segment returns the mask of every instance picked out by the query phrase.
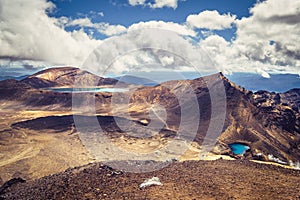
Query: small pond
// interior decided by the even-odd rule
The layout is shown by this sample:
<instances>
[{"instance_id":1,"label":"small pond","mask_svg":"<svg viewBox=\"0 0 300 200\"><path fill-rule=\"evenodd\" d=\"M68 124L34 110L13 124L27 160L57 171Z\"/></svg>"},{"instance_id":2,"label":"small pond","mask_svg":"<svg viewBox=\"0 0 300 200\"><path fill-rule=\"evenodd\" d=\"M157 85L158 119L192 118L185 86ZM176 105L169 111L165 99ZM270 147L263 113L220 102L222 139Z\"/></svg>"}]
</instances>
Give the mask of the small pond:
<instances>
[{"instance_id":1,"label":"small pond","mask_svg":"<svg viewBox=\"0 0 300 200\"><path fill-rule=\"evenodd\" d=\"M229 144L229 146L230 148L233 153L233 154L238 155L243 155L246 151L250 149L250 147L248 145L240 143L231 143L233 144Z\"/></svg>"}]
</instances>

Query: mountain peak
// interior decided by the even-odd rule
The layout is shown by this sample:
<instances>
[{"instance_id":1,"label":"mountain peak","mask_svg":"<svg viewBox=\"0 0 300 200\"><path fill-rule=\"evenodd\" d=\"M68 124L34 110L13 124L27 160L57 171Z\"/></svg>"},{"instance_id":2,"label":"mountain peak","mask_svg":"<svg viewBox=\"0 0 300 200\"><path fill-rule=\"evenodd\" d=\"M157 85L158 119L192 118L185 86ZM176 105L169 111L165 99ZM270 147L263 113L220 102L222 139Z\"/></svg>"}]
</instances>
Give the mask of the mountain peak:
<instances>
[{"instance_id":1,"label":"mountain peak","mask_svg":"<svg viewBox=\"0 0 300 200\"><path fill-rule=\"evenodd\" d=\"M29 78L40 78L51 81L54 81L59 77L67 74L74 73L72 74L77 73L81 71L83 71L78 68L72 67L58 67L54 68L49 68L36 73L28 77Z\"/></svg>"},{"instance_id":2,"label":"mountain peak","mask_svg":"<svg viewBox=\"0 0 300 200\"><path fill-rule=\"evenodd\" d=\"M22 80L22 82L26 83L36 88L59 87L74 87L74 84L79 85L82 87L92 86L109 85L114 85L119 81L111 78L106 78L100 77L90 72L73 67L57 67L55 68L51 68L43 70L32 75Z\"/></svg>"}]
</instances>

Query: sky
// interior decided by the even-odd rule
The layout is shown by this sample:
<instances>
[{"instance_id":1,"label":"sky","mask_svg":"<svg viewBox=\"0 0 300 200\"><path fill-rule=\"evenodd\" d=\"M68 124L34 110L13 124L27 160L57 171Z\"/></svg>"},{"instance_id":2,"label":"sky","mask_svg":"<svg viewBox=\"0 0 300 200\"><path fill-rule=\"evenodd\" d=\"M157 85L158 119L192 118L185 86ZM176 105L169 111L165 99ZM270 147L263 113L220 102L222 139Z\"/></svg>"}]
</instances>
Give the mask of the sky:
<instances>
[{"instance_id":1,"label":"sky","mask_svg":"<svg viewBox=\"0 0 300 200\"><path fill-rule=\"evenodd\" d=\"M212 73L221 71L225 74L231 74L237 72L247 72L256 73L266 78L275 73L280 74L300 74L300 0L242 0L129 0L0 0L0 74L5 75L19 75L28 74L44 68L62 66L76 66L90 71L97 74L120 74L143 71L157 71L170 70L183 72L196 70L201 73Z\"/></svg>"}]
</instances>

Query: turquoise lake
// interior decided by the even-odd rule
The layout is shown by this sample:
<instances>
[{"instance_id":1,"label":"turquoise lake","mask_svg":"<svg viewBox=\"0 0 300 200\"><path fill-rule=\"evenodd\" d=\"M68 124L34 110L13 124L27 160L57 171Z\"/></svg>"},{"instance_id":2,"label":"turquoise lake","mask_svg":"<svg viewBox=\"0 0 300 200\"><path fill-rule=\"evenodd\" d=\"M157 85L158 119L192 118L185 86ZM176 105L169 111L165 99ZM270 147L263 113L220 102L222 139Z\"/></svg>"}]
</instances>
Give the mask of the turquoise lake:
<instances>
[{"instance_id":1,"label":"turquoise lake","mask_svg":"<svg viewBox=\"0 0 300 200\"><path fill-rule=\"evenodd\" d=\"M56 91L54 92L69 93L77 93L94 92L112 92L110 93L119 92L124 92L128 91L127 89L123 88L47 88L47 90Z\"/></svg>"},{"instance_id":2,"label":"turquoise lake","mask_svg":"<svg viewBox=\"0 0 300 200\"><path fill-rule=\"evenodd\" d=\"M234 144L229 144L229 148L230 147L232 152L236 155L243 155L246 151L250 149L250 147L244 144L238 143L232 143Z\"/></svg>"}]
</instances>

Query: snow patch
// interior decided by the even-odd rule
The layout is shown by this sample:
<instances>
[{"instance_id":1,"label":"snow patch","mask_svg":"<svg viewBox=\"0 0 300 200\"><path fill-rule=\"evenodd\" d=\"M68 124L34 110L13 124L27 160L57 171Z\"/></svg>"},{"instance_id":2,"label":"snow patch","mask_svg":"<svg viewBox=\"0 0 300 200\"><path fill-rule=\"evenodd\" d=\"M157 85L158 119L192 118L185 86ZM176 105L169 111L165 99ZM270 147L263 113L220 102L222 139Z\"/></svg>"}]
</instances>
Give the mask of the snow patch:
<instances>
[{"instance_id":1,"label":"snow patch","mask_svg":"<svg viewBox=\"0 0 300 200\"><path fill-rule=\"evenodd\" d=\"M140 189L151 186L156 185L162 185L162 183L161 183L159 178L157 177L153 177L149 179L147 179L142 183L141 183L139 187L140 187Z\"/></svg>"},{"instance_id":2,"label":"snow patch","mask_svg":"<svg viewBox=\"0 0 300 200\"><path fill-rule=\"evenodd\" d=\"M274 156L270 154L269 153L268 158L269 160L274 162L278 162L276 163L287 165L288 163L283 161L278 158L277 158Z\"/></svg>"}]
</instances>

